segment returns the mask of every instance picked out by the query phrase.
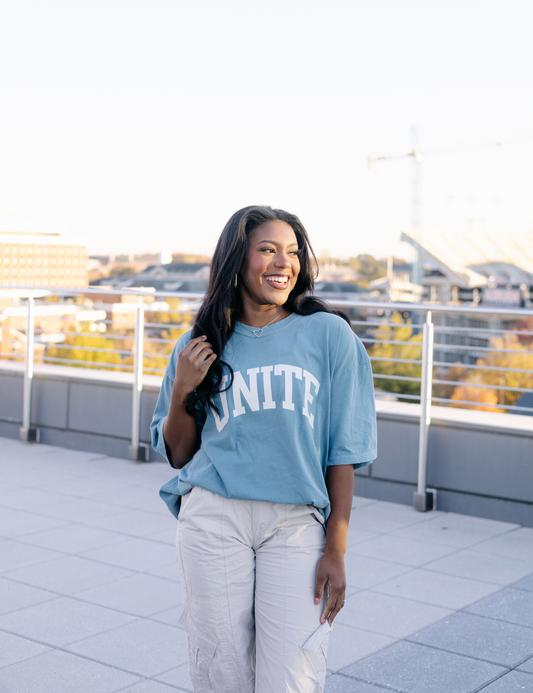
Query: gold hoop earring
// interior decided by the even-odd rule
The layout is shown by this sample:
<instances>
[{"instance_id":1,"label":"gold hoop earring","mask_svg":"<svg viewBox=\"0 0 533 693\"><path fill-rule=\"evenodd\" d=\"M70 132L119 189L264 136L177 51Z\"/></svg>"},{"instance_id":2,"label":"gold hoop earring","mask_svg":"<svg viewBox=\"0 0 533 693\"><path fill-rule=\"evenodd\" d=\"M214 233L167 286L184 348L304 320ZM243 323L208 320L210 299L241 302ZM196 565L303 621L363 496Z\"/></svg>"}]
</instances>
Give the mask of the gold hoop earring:
<instances>
[{"instance_id":1,"label":"gold hoop earring","mask_svg":"<svg viewBox=\"0 0 533 693\"><path fill-rule=\"evenodd\" d=\"M234 286L235 290L237 288L238 280L238 276L236 273L234 282Z\"/></svg>"}]
</instances>

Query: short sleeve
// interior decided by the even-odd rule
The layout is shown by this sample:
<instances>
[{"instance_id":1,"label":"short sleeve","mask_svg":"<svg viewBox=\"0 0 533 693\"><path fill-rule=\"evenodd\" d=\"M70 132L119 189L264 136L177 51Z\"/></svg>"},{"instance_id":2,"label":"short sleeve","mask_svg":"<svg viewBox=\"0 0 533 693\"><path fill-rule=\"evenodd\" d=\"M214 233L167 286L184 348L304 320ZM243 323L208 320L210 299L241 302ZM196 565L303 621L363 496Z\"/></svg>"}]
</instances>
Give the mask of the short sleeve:
<instances>
[{"instance_id":1,"label":"short sleeve","mask_svg":"<svg viewBox=\"0 0 533 693\"><path fill-rule=\"evenodd\" d=\"M173 350L166 368L156 406L150 427L151 431L151 440L152 448L163 456L168 461L166 446L163 435L163 428L167 417L176 369L177 359L180 351L190 342L191 330L180 337Z\"/></svg>"},{"instance_id":2,"label":"short sleeve","mask_svg":"<svg viewBox=\"0 0 533 693\"><path fill-rule=\"evenodd\" d=\"M371 463L377 456L377 430L372 372L369 358L364 347L356 335L346 326L341 331L331 384L330 431L328 465L352 464L356 467L362 467Z\"/></svg>"}]
</instances>

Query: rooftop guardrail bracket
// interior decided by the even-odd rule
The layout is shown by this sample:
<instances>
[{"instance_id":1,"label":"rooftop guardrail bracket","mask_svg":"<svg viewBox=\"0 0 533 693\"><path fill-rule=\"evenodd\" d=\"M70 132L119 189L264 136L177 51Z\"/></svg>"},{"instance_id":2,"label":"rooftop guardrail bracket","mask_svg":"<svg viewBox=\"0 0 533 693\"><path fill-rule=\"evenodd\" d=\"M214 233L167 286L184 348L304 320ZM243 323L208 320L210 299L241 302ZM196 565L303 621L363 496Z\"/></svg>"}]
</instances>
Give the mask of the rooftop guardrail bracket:
<instances>
[{"instance_id":1,"label":"rooftop guardrail bracket","mask_svg":"<svg viewBox=\"0 0 533 693\"><path fill-rule=\"evenodd\" d=\"M128 456L130 460L138 462L149 462L149 445L141 443L137 446L128 446Z\"/></svg>"},{"instance_id":2,"label":"rooftop guardrail bracket","mask_svg":"<svg viewBox=\"0 0 533 693\"><path fill-rule=\"evenodd\" d=\"M413 505L414 509L420 512L425 512L437 509L436 508L436 497L437 493L435 489L427 489L424 493L414 492L413 495Z\"/></svg>"},{"instance_id":3,"label":"rooftop guardrail bracket","mask_svg":"<svg viewBox=\"0 0 533 693\"><path fill-rule=\"evenodd\" d=\"M40 429L33 427L28 428L22 427L19 430L20 440L21 442L30 443L39 443L40 439Z\"/></svg>"}]
</instances>

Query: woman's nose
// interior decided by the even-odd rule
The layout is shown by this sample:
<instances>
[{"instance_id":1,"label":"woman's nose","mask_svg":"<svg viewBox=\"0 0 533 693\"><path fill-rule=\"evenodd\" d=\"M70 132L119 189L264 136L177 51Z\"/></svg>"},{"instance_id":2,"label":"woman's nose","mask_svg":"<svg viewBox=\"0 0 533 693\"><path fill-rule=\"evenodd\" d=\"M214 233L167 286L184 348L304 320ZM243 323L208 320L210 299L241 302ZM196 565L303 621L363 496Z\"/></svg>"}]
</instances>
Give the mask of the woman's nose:
<instances>
[{"instance_id":1,"label":"woman's nose","mask_svg":"<svg viewBox=\"0 0 533 693\"><path fill-rule=\"evenodd\" d=\"M290 258L288 254L284 251L280 251L277 255L275 265L281 267L290 267Z\"/></svg>"}]
</instances>

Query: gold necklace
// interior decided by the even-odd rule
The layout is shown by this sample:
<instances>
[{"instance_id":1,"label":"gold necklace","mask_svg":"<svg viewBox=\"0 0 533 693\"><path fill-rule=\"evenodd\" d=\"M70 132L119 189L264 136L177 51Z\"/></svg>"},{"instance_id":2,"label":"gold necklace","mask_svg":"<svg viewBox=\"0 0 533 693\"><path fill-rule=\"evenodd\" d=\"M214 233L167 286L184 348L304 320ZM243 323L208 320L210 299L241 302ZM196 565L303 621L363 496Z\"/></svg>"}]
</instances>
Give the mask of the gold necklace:
<instances>
[{"instance_id":1,"label":"gold necklace","mask_svg":"<svg viewBox=\"0 0 533 693\"><path fill-rule=\"evenodd\" d=\"M263 327L254 329L241 323L242 326L253 333L255 337L259 338L262 336L264 329L278 320L283 316L280 315Z\"/></svg>"}]
</instances>

